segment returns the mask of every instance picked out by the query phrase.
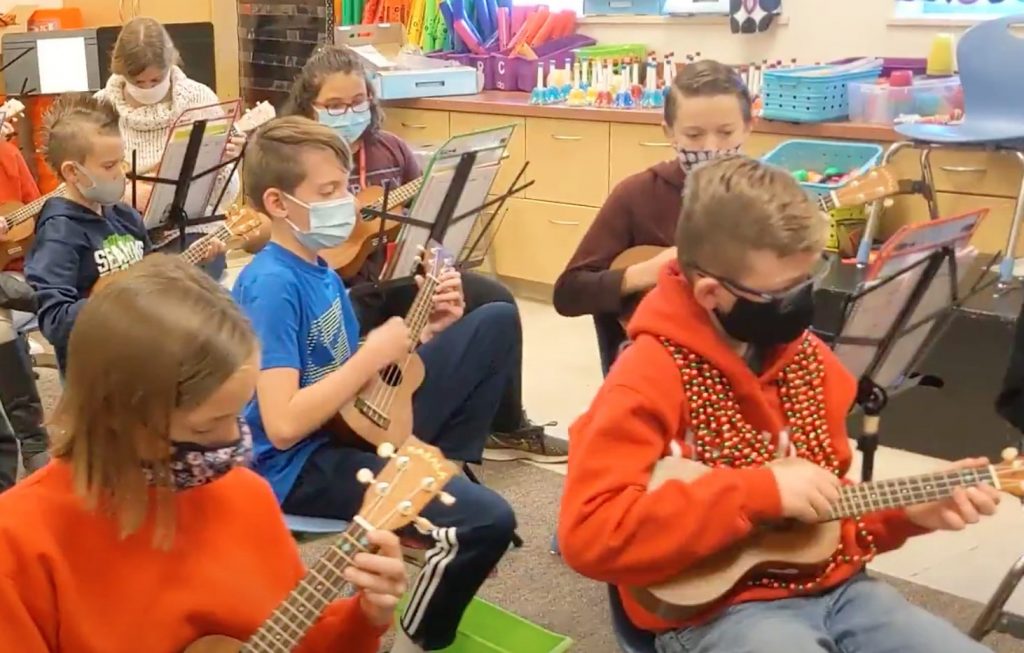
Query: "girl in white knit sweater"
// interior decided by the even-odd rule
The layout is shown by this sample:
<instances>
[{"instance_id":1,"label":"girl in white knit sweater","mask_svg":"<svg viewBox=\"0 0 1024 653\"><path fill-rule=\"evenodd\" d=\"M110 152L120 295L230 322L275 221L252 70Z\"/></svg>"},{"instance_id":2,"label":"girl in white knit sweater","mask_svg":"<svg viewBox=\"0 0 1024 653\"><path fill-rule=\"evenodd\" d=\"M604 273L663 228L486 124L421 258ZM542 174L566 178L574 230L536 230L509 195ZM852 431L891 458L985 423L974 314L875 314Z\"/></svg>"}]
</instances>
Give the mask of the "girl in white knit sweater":
<instances>
[{"instance_id":1,"label":"girl in white knit sweater","mask_svg":"<svg viewBox=\"0 0 1024 653\"><path fill-rule=\"evenodd\" d=\"M178 65L179 55L168 33L160 23L151 18L141 17L132 20L123 27L114 48L111 66L112 73L105 86L97 95L110 101L118 111L127 160L135 153L138 174L155 174L162 157L170 128L183 112L189 109L214 105L220 102L213 90L201 83L188 78ZM207 213L223 212L239 194L238 172L228 178L231 165L221 171L212 193ZM175 229L166 229L167 225L151 225L154 248L173 252L179 250L182 246ZM216 228L220 223L187 226L184 247ZM225 268L224 256L220 255L203 266L210 275L219 279ZM138 210L143 210L147 206L151 185L140 182L136 186ZM225 157L234 157L240 152L245 137L231 137ZM227 188L219 206L214 206L226 183ZM124 200L130 204L132 199L130 185Z\"/></svg>"}]
</instances>

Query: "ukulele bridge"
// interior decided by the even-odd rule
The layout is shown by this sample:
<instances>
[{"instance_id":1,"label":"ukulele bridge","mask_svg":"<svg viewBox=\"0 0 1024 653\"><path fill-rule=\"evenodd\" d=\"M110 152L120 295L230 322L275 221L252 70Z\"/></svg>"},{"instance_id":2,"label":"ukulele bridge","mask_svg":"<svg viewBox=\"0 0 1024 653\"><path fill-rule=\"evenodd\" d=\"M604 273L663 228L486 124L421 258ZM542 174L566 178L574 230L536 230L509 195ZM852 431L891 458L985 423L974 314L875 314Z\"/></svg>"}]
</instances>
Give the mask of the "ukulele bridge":
<instances>
[{"instance_id":1,"label":"ukulele bridge","mask_svg":"<svg viewBox=\"0 0 1024 653\"><path fill-rule=\"evenodd\" d=\"M387 430L390 426L390 418L381 410L369 402L362 398L357 398L355 404L356 409L364 416L372 422L376 427Z\"/></svg>"}]
</instances>

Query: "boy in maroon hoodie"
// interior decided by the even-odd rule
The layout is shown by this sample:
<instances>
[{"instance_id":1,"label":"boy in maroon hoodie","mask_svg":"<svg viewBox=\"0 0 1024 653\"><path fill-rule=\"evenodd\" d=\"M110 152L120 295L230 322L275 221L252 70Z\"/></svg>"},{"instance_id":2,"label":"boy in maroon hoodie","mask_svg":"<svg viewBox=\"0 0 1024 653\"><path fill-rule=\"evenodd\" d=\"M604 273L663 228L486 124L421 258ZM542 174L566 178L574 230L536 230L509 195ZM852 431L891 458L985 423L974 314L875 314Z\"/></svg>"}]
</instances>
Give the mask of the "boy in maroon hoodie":
<instances>
[{"instance_id":1,"label":"boy in maroon hoodie","mask_svg":"<svg viewBox=\"0 0 1024 653\"><path fill-rule=\"evenodd\" d=\"M728 156L696 169L687 181L676 239L678 259L663 266L655 287L640 304L627 329L633 344L622 352L588 411L570 429L572 445L559 523L560 551L569 565L586 576L618 585L628 617L638 627L658 633L658 653L977 653L986 650L947 623L906 602L895 590L863 572L873 555L897 548L910 536L938 529L958 530L994 511L998 494L988 485L953 489L950 499L905 508L878 511L842 520L836 551L818 569L793 573L788 570L748 575L718 600L681 620L649 612L627 589L664 583L745 541L759 528L788 518L810 524L824 521L840 500L839 490L852 458L844 422L857 390L855 380L826 346L806 330L812 320L814 284L829 267L822 256L828 221L788 172L741 156ZM647 488L655 463L668 455L683 456L710 468L696 480L669 480L651 492ZM986 460L962 460L955 468L978 467Z\"/></svg>"},{"instance_id":2,"label":"boy in maroon hoodie","mask_svg":"<svg viewBox=\"0 0 1024 653\"><path fill-rule=\"evenodd\" d=\"M696 164L739 149L751 131L751 98L747 88L733 68L712 60L703 60L686 66L676 78L665 103L663 128L679 157L655 165L622 181L608 197L566 268L555 284L553 301L557 312L568 317L590 314L594 319L603 370L607 372L625 339L625 332L619 321L631 313L642 294L654 286L662 264L676 257L673 243L680 206L680 197L688 172ZM642 245L667 247L665 254L619 271L610 269L613 260L628 248Z\"/></svg>"}]
</instances>

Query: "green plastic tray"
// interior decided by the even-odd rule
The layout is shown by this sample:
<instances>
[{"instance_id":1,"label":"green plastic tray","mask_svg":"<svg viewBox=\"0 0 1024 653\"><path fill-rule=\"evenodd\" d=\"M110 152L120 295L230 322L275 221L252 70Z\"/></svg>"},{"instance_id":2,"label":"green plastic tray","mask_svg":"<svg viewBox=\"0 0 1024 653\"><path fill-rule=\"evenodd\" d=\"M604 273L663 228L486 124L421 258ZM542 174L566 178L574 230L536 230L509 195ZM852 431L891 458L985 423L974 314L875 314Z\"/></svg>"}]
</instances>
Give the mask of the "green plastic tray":
<instances>
[{"instance_id":1,"label":"green plastic tray","mask_svg":"<svg viewBox=\"0 0 1024 653\"><path fill-rule=\"evenodd\" d=\"M438 653L563 653L571 648L573 640L569 637L551 632L497 606L475 597L464 614L454 643ZM403 599L401 609L404 610L406 599Z\"/></svg>"},{"instance_id":2,"label":"green plastic tray","mask_svg":"<svg viewBox=\"0 0 1024 653\"><path fill-rule=\"evenodd\" d=\"M650 48L643 44L611 44L609 45L601 45L587 46L574 50L576 57L581 60L588 59L617 59L630 58L644 60Z\"/></svg>"}]
</instances>

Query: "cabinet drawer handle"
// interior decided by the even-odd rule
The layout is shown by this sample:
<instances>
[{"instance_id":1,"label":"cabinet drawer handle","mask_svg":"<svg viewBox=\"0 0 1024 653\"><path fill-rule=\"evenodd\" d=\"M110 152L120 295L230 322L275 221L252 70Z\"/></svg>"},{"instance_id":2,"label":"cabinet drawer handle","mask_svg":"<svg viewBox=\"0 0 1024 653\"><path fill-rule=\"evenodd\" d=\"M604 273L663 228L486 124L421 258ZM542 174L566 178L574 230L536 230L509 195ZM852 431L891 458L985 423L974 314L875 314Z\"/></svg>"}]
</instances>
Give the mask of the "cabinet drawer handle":
<instances>
[{"instance_id":1,"label":"cabinet drawer handle","mask_svg":"<svg viewBox=\"0 0 1024 653\"><path fill-rule=\"evenodd\" d=\"M987 167L969 166L939 166L944 171L952 173L982 173L987 171Z\"/></svg>"},{"instance_id":2,"label":"cabinet drawer handle","mask_svg":"<svg viewBox=\"0 0 1024 653\"><path fill-rule=\"evenodd\" d=\"M565 226L579 226L581 222L577 221L573 221L557 220L548 218L548 222L554 225Z\"/></svg>"},{"instance_id":3,"label":"cabinet drawer handle","mask_svg":"<svg viewBox=\"0 0 1024 653\"><path fill-rule=\"evenodd\" d=\"M553 140L566 141L577 141L582 140L583 136L561 135L552 135Z\"/></svg>"},{"instance_id":4,"label":"cabinet drawer handle","mask_svg":"<svg viewBox=\"0 0 1024 653\"><path fill-rule=\"evenodd\" d=\"M427 128L427 125L417 124L413 124L402 122L401 121L401 125L406 128L413 129L417 129L422 130Z\"/></svg>"},{"instance_id":5,"label":"cabinet drawer handle","mask_svg":"<svg viewBox=\"0 0 1024 653\"><path fill-rule=\"evenodd\" d=\"M653 142L643 141L638 144L643 147L669 147L672 145L666 142Z\"/></svg>"}]
</instances>

